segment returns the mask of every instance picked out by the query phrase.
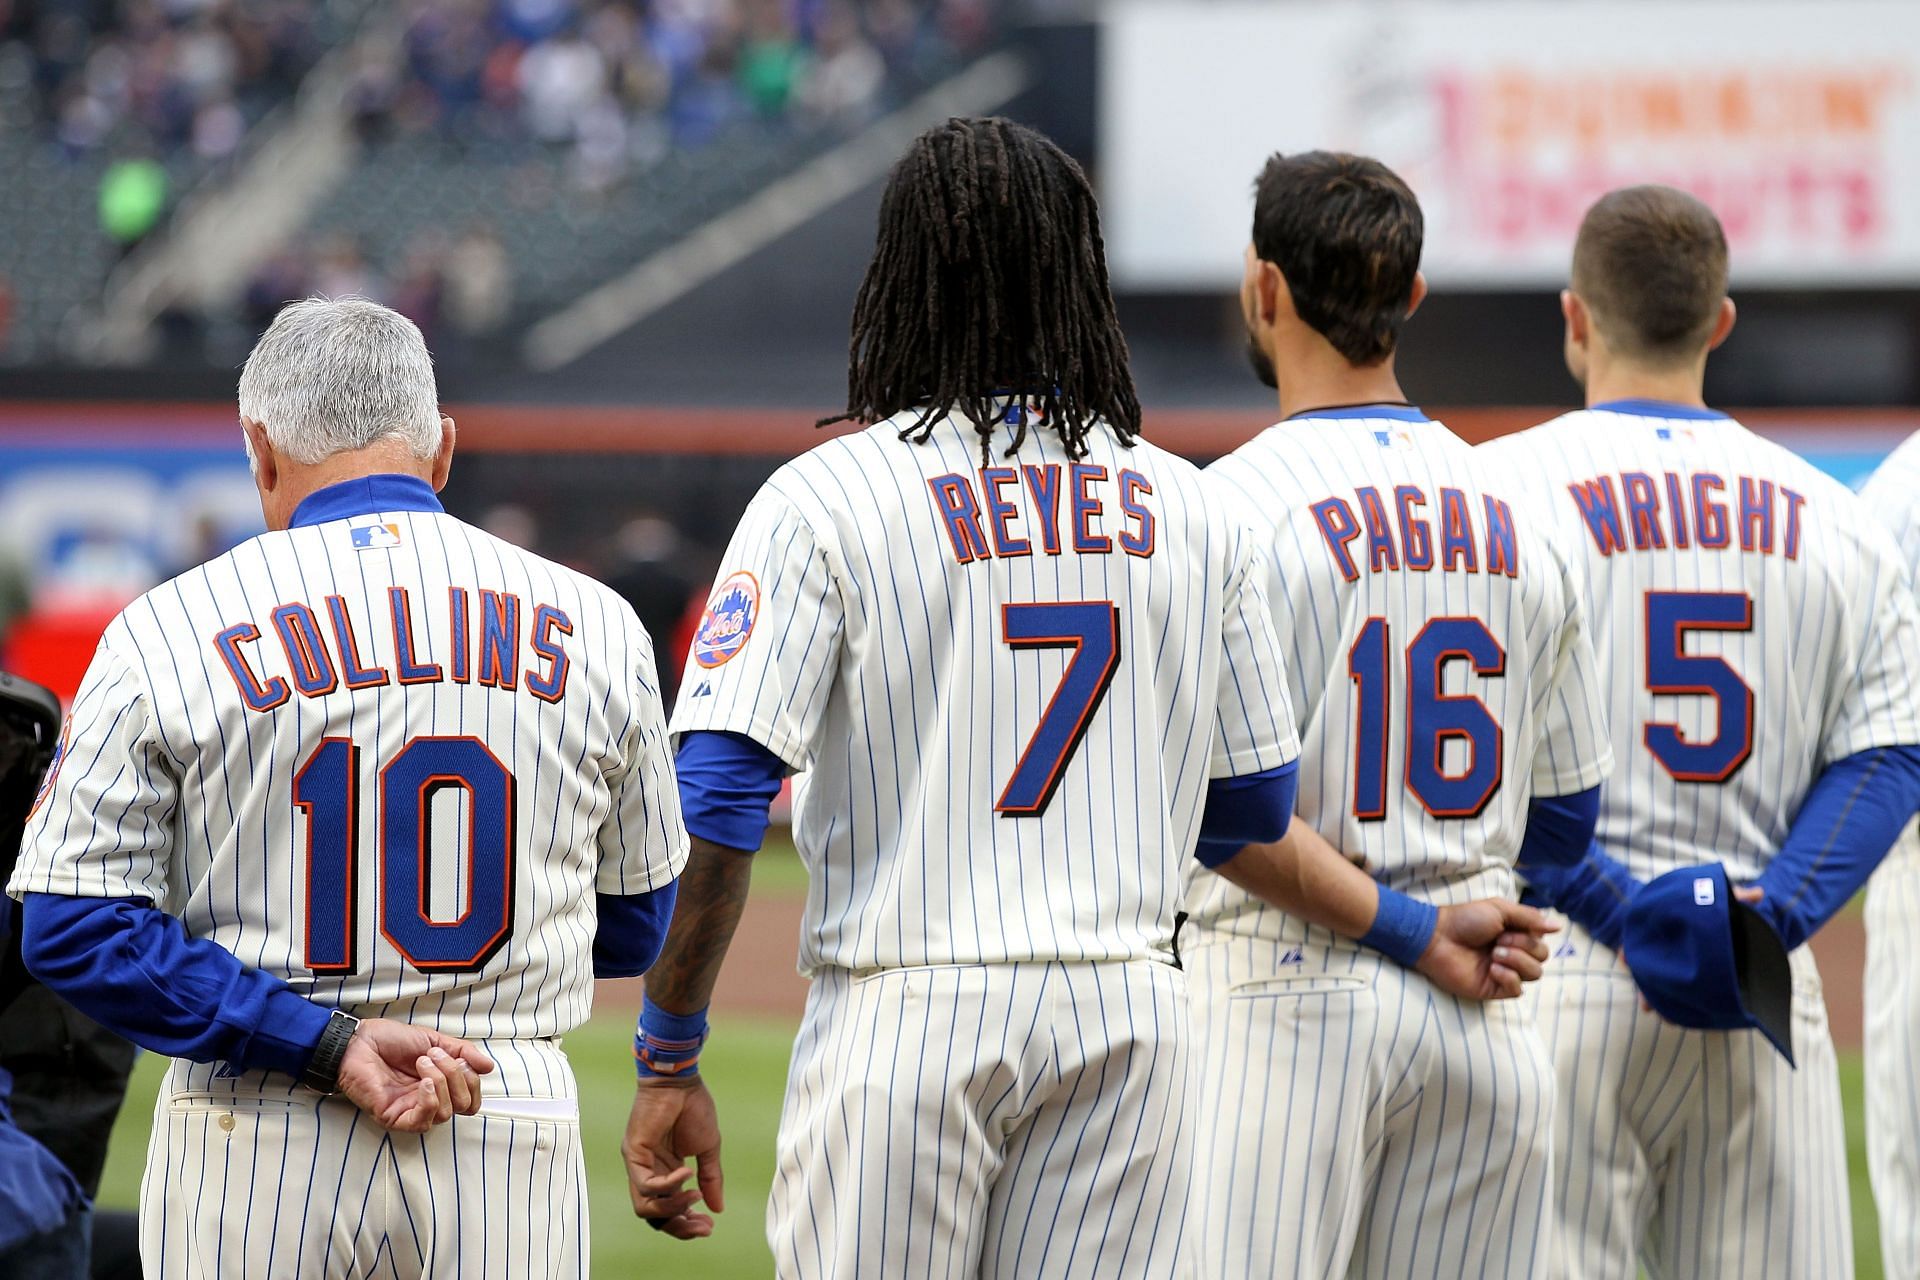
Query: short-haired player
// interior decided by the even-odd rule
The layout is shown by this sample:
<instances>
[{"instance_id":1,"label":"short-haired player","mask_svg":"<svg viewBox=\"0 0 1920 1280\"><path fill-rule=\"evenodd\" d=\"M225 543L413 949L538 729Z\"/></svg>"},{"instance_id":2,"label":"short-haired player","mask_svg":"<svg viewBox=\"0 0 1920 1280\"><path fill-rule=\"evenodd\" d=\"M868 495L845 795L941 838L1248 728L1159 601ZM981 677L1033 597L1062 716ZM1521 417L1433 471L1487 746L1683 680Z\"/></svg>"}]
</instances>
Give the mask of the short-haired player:
<instances>
[{"instance_id":1,"label":"short-haired player","mask_svg":"<svg viewBox=\"0 0 1920 1280\"><path fill-rule=\"evenodd\" d=\"M1353 856L1378 884L1381 912L1358 943L1210 877L1193 877L1181 947L1192 977L1200 1044L1198 1168L1190 1244L1200 1276L1535 1276L1548 1251L1552 1067L1526 1004L1469 1002L1433 979L1424 959L1435 921L1469 900L1516 894L1515 862L1576 867L1584 855L1610 753L1576 573L1520 512L1520 486L1407 401L1393 368L1401 326L1422 300L1422 213L1410 189L1383 164L1362 156L1314 152L1272 157L1259 176L1241 297L1255 370L1278 391L1282 421L1207 470L1211 488L1243 513L1273 560L1269 603L1288 649L1287 684L1303 732L1298 820Z\"/></svg>"},{"instance_id":2,"label":"short-haired player","mask_svg":"<svg viewBox=\"0 0 1920 1280\"><path fill-rule=\"evenodd\" d=\"M1597 840L1610 889L1564 906L1575 921L1534 1001L1556 1055L1560 1275L1630 1280L1642 1264L1652 1276L1826 1277L1852 1275L1851 1220L1837 1065L1815 963L1802 943L1861 887L1920 801L1920 630L1907 565L1858 497L1811 465L1704 403L1704 365L1734 325L1725 233L1705 203L1674 188L1641 185L1608 193L1585 214L1574 249L1571 286L1562 296L1568 366L1585 391L1586 408L1481 448L1543 486L1541 513L1586 566L1588 603L1607 694L1616 765L1604 784ZM1641 910L1641 886L1660 875L1717 862L1791 953L1792 1020L1780 1054L1754 1029L1706 1030L1672 1025L1641 1006L1634 981L1647 982L1638 949L1620 955L1621 933Z\"/></svg>"},{"instance_id":3,"label":"short-haired player","mask_svg":"<svg viewBox=\"0 0 1920 1280\"><path fill-rule=\"evenodd\" d=\"M447 516L436 497L451 469L455 426L439 412L431 358L416 326L367 300L314 298L285 307L250 354L238 387L241 423L268 532L145 594L110 624L80 689L8 890L23 901L23 955L35 975L101 1024L175 1059L159 1092L142 1195L142 1257L148 1277L396 1275L400 1277L584 1276L587 1210L572 1073L556 1039L587 1017L595 977L639 974L659 948L685 847L650 641L629 608L605 587Z\"/></svg>"}]
</instances>

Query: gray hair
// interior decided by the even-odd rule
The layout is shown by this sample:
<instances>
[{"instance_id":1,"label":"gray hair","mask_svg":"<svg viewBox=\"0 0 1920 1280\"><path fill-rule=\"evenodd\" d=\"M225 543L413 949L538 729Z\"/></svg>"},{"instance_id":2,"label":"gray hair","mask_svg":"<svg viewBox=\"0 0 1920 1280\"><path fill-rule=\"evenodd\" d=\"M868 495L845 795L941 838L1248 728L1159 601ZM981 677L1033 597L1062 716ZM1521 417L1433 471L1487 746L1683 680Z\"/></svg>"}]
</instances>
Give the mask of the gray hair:
<instances>
[{"instance_id":1,"label":"gray hair","mask_svg":"<svg viewBox=\"0 0 1920 1280\"><path fill-rule=\"evenodd\" d=\"M433 365L421 332L410 320L388 308L361 298L328 299L316 296L284 306L250 353L238 382L239 415L260 424L276 449L298 463L313 464L339 452L362 449L388 437L402 440L418 458L433 458L441 443L440 418Z\"/></svg>"}]
</instances>

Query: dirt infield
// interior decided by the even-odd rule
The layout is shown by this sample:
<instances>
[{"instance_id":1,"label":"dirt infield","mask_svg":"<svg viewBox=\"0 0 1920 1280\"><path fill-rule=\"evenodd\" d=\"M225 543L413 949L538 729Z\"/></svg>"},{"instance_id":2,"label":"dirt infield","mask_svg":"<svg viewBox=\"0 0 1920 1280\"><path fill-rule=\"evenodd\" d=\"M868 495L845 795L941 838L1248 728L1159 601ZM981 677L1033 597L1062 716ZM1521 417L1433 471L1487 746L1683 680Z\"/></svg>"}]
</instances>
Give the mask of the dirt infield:
<instances>
[{"instance_id":1,"label":"dirt infield","mask_svg":"<svg viewBox=\"0 0 1920 1280\"><path fill-rule=\"evenodd\" d=\"M799 1018L808 986L796 973L795 965L803 899L790 893L761 895L750 900L716 989L714 1005L720 1011ZM1862 979L1865 951L1864 922L1856 912L1847 912L1834 919L1811 943L1821 970L1836 1044L1842 1050L1857 1050L1861 1046ZM601 982L596 1001L596 1010L637 1010L640 1002L640 979Z\"/></svg>"}]
</instances>

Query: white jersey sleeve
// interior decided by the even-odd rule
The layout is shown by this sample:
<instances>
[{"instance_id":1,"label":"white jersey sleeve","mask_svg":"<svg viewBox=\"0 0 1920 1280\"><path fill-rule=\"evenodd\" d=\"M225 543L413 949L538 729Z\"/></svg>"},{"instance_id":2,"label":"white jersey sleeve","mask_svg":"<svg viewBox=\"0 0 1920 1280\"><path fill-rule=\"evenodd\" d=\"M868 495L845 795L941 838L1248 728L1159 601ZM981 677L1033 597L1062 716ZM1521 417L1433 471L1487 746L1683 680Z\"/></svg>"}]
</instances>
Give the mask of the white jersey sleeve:
<instances>
[{"instance_id":1,"label":"white jersey sleeve","mask_svg":"<svg viewBox=\"0 0 1920 1280\"><path fill-rule=\"evenodd\" d=\"M599 838L600 864L595 888L598 893L623 896L663 889L683 869L690 845L682 817L652 644L636 621L631 629L636 639L633 680L636 693L624 753L625 770L610 779L612 805L609 820L601 827Z\"/></svg>"},{"instance_id":2,"label":"white jersey sleeve","mask_svg":"<svg viewBox=\"0 0 1920 1280\"><path fill-rule=\"evenodd\" d=\"M1877 530L1867 530L1856 567L1846 580L1855 634L1855 662L1839 671L1845 684L1828 704L1829 716L1821 740L1820 764L1824 766L1872 748L1920 743L1920 627L1909 570Z\"/></svg>"},{"instance_id":3,"label":"white jersey sleeve","mask_svg":"<svg viewBox=\"0 0 1920 1280\"><path fill-rule=\"evenodd\" d=\"M1572 795L1600 785L1613 770L1610 728L1606 719L1606 692L1585 617L1583 594L1574 570L1563 561L1560 570L1566 607L1550 680L1540 688L1536 714L1541 727L1532 769L1532 792L1539 797Z\"/></svg>"},{"instance_id":4,"label":"white jersey sleeve","mask_svg":"<svg viewBox=\"0 0 1920 1280\"><path fill-rule=\"evenodd\" d=\"M177 764L165 744L139 667L125 655L128 639L124 625L116 619L97 650L74 702L55 758L25 829L20 858L7 891L17 898L31 892L105 898L142 897L163 904L179 784Z\"/></svg>"},{"instance_id":5,"label":"white jersey sleeve","mask_svg":"<svg viewBox=\"0 0 1920 1280\"><path fill-rule=\"evenodd\" d=\"M1861 496L1871 512L1894 537L1906 564L1920 583L1920 432L1910 437L1885 460L1862 489Z\"/></svg>"},{"instance_id":6,"label":"white jersey sleeve","mask_svg":"<svg viewBox=\"0 0 1920 1280\"><path fill-rule=\"evenodd\" d=\"M749 504L726 552L721 573L689 656L689 666L670 726L673 736L704 730L738 733L753 739L781 758L793 772L806 772L814 762L827 699L839 661L843 611L839 587L825 554L804 516L773 487L766 487Z\"/></svg>"},{"instance_id":7,"label":"white jersey sleeve","mask_svg":"<svg viewBox=\"0 0 1920 1280\"><path fill-rule=\"evenodd\" d=\"M1226 651L1218 699L1218 731L1210 764L1210 778L1238 777L1281 767L1299 757L1299 739L1268 592L1273 576L1270 562L1250 532L1242 535L1236 570L1227 585L1223 638Z\"/></svg>"}]
</instances>

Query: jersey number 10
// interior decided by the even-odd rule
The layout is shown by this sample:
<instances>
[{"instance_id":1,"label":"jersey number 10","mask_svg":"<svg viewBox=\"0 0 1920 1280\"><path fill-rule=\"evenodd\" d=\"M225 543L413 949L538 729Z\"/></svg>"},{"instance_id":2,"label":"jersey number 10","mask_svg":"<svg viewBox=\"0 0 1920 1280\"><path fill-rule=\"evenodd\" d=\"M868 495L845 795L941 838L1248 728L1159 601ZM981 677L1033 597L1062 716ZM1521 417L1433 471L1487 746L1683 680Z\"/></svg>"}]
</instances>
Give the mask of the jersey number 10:
<instances>
[{"instance_id":1,"label":"jersey number 10","mask_svg":"<svg viewBox=\"0 0 1920 1280\"><path fill-rule=\"evenodd\" d=\"M378 774L378 925L382 934L415 969L431 972L471 972L481 969L507 940L512 928L515 854L515 782L511 773L479 738L424 736L411 738ZM307 894L306 967L317 973L344 975L356 972L361 778L359 748L350 738L324 738L295 777L294 802L305 818ZM449 789L465 792L465 848L452 851L464 864L462 902L454 919L434 919L429 912L428 893L436 858L448 855L434 847L431 822L434 798Z\"/></svg>"}]
</instances>

